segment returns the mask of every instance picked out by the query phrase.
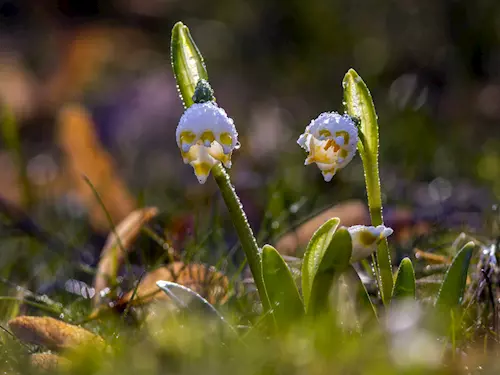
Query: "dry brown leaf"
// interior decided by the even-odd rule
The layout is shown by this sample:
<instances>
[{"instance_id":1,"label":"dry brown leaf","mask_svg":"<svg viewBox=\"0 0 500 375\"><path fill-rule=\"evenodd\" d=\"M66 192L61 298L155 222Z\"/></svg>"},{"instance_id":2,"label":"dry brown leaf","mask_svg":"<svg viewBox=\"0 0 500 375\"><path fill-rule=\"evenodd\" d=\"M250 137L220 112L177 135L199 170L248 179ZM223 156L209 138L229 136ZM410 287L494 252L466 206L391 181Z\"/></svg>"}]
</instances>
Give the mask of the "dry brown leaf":
<instances>
[{"instance_id":1,"label":"dry brown leaf","mask_svg":"<svg viewBox=\"0 0 500 375\"><path fill-rule=\"evenodd\" d=\"M79 28L75 28L72 34L66 30L62 35L64 39L60 40L62 47L58 56L59 66L42 89L43 97L49 108L55 108L69 99L79 98L97 82L101 82L106 79L107 68L111 64L124 64L123 59L140 48L147 48L148 42L144 37L142 32L135 29L120 27L110 27L103 25L86 25Z\"/></svg>"},{"instance_id":2,"label":"dry brown leaf","mask_svg":"<svg viewBox=\"0 0 500 375\"><path fill-rule=\"evenodd\" d=\"M116 275L117 270L123 262L127 252L131 250L131 246L138 235L142 227L153 218L157 215L159 211L156 207L145 207L147 208L138 209L132 212L116 226L115 231L109 234L105 244L101 253L101 257L94 282L95 294L93 304L100 304L100 292L108 286L108 280L111 275Z\"/></svg>"},{"instance_id":3,"label":"dry brown leaf","mask_svg":"<svg viewBox=\"0 0 500 375\"><path fill-rule=\"evenodd\" d=\"M30 356L30 362L32 366L44 371L56 370L62 367L67 366L72 362L58 355L51 353L35 353Z\"/></svg>"},{"instance_id":4,"label":"dry brown leaf","mask_svg":"<svg viewBox=\"0 0 500 375\"><path fill-rule=\"evenodd\" d=\"M102 338L80 327L73 325L48 317L20 316L9 321L8 324L13 334L20 340L27 343L44 346L49 349L58 351L66 349L70 349L85 344L90 344L105 347L105 343Z\"/></svg>"},{"instance_id":5,"label":"dry brown leaf","mask_svg":"<svg viewBox=\"0 0 500 375\"><path fill-rule=\"evenodd\" d=\"M451 259L448 257L441 255L428 252L422 250L417 248L414 249L416 259L420 259L432 264L451 264Z\"/></svg>"},{"instance_id":6,"label":"dry brown leaf","mask_svg":"<svg viewBox=\"0 0 500 375\"><path fill-rule=\"evenodd\" d=\"M212 304L222 304L226 302L228 298L228 288L229 282L227 277L211 267L201 264L186 264L182 262L175 262L148 273L144 277L137 288L134 298L130 304L137 305L146 304L154 300L169 300L169 297L155 284L159 280L171 281L185 286L196 292L205 298ZM134 290L131 290L122 297L117 304L117 309L128 304L134 294Z\"/></svg>"},{"instance_id":7,"label":"dry brown leaf","mask_svg":"<svg viewBox=\"0 0 500 375\"><path fill-rule=\"evenodd\" d=\"M70 181L71 187L88 210L90 222L95 229L102 232L109 231L110 225L105 213L96 198L91 188L82 176L87 176L100 196L114 223L119 222L135 209L136 203L124 182L116 172L112 158L99 141L92 119L88 111L80 105L72 104L61 109L58 120L58 143L65 155L65 168Z\"/></svg>"},{"instance_id":8,"label":"dry brown leaf","mask_svg":"<svg viewBox=\"0 0 500 375\"><path fill-rule=\"evenodd\" d=\"M328 220L334 217L338 217L341 221L341 225L347 226L358 225L369 225L370 221L368 208L361 200L350 200L338 204L322 212L313 218L307 221L294 230L281 237L276 244L276 249L282 254L292 256L296 254L297 249L306 246L312 236L317 229Z\"/></svg>"}]
</instances>

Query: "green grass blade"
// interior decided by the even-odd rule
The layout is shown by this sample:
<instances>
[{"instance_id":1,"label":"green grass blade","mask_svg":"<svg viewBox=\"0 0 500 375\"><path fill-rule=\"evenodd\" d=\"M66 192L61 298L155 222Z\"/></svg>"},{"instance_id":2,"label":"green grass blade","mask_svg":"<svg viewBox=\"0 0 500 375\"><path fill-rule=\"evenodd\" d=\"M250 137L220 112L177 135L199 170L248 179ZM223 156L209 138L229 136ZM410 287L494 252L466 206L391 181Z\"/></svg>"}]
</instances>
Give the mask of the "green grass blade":
<instances>
[{"instance_id":1,"label":"green grass blade","mask_svg":"<svg viewBox=\"0 0 500 375\"><path fill-rule=\"evenodd\" d=\"M415 298L416 285L414 269L411 260L408 258L404 258L401 262L398 271L392 295L392 299Z\"/></svg>"},{"instance_id":2,"label":"green grass blade","mask_svg":"<svg viewBox=\"0 0 500 375\"><path fill-rule=\"evenodd\" d=\"M200 79L208 80L208 76L205 64L203 58L192 37L187 26L181 22L177 22L173 27L171 41L171 62L179 93L185 109L189 107L193 104L193 95L197 84Z\"/></svg>"},{"instance_id":3,"label":"green grass blade","mask_svg":"<svg viewBox=\"0 0 500 375\"><path fill-rule=\"evenodd\" d=\"M302 269L302 291L304 303L307 309L314 279L321 261L327 248L331 241L335 232L340 224L340 220L337 218L332 218L324 223L320 228L318 228L311 238L306 249L303 260Z\"/></svg>"},{"instance_id":4,"label":"green grass blade","mask_svg":"<svg viewBox=\"0 0 500 375\"><path fill-rule=\"evenodd\" d=\"M282 328L286 327L304 315L304 307L302 302L296 285L292 275L285 261L274 247L265 244L262 250L262 273L268 297L271 304L271 308L274 312L275 317L278 327Z\"/></svg>"},{"instance_id":5,"label":"green grass blade","mask_svg":"<svg viewBox=\"0 0 500 375\"><path fill-rule=\"evenodd\" d=\"M460 306L462 301L466 285L467 275L475 244L471 241L464 246L457 254L454 258L445 276L436 300L436 307L442 310L454 309Z\"/></svg>"},{"instance_id":6,"label":"green grass blade","mask_svg":"<svg viewBox=\"0 0 500 375\"><path fill-rule=\"evenodd\" d=\"M345 109L349 115L360 120L360 131L362 135L358 143L358 148L363 164L368 201L372 225L377 226L383 224L381 191L378 162L379 135L377 117L373 101L370 93L366 85L359 75L351 68L345 76L343 81ZM377 258L378 278L379 288L383 302L387 305L390 300L393 287L393 281L390 254L388 244L385 238L379 245L377 251Z\"/></svg>"}]
</instances>

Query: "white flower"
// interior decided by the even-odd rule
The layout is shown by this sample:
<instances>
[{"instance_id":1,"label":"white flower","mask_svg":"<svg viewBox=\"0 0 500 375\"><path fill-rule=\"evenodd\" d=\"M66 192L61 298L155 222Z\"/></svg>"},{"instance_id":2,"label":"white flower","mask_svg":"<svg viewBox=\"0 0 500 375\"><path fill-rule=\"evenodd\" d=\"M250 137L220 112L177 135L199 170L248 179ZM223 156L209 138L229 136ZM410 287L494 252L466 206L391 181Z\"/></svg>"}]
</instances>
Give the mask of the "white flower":
<instances>
[{"instance_id":1,"label":"white flower","mask_svg":"<svg viewBox=\"0 0 500 375\"><path fill-rule=\"evenodd\" d=\"M356 262L368 256L375 251L379 242L393 233L393 229L380 225L376 227L372 226L355 225L348 228L352 241L352 249L351 262Z\"/></svg>"},{"instance_id":2,"label":"white flower","mask_svg":"<svg viewBox=\"0 0 500 375\"><path fill-rule=\"evenodd\" d=\"M221 162L225 167L230 168L232 151L237 147L238 141L238 135L232 119L228 117L225 111L217 106L214 102L206 102L202 103L195 103L185 111L180 120L176 132L176 138L178 147L180 148L184 163L189 164L193 167L199 182L204 184L212 168L216 163Z\"/></svg>"},{"instance_id":3,"label":"white flower","mask_svg":"<svg viewBox=\"0 0 500 375\"><path fill-rule=\"evenodd\" d=\"M327 112L320 115L307 126L304 133L299 138L297 143L309 153L305 161L305 165L316 163L324 177L325 181L329 182L338 170L344 168L352 159L356 153L358 138L358 131L352 119L347 115L341 115L335 112Z\"/></svg>"}]
</instances>

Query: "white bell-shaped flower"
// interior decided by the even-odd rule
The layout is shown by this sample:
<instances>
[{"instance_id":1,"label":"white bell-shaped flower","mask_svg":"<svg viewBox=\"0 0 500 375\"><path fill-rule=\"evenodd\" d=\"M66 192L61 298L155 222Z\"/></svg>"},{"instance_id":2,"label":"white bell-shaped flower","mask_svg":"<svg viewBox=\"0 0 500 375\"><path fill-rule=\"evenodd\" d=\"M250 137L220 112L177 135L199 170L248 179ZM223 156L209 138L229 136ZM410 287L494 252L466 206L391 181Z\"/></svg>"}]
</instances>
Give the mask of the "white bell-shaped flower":
<instances>
[{"instance_id":1,"label":"white bell-shaped flower","mask_svg":"<svg viewBox=\"0 0 500 375\"><path fill-rule=\"evenodd\" d=\"M352 244L352 249L351 262L355 262L365 258L374 252L377 248L378 243L389 236L393 233L393 229L382 225L376 226L377 227L371 226L355 225L347 228L351 236Z\"/></svg>"},{"instance_id":2,"label":"white bell-shaped flower","mask_svg":"<svg viewBox=\"0 0 500 375\"><path fill-rule=\"evenodd\" d=\"M222 108L219 108L215 102L210 101L202 103L195 103L185 111L180 120L176 132L176 138L178 147L180 148L184 163L189 164L193 167L199 182L204 184L212 168L216 163L221 162L225 167L230 168L232 151L237 148L238 142L238 135L233 121Z\"/></svg>"},{"instance_id":3,"label":"white bell-shaped flower","mask_svg":"<svg viewBox=\"0 0 500 375\"><path fill-rule=\"evenodd\" d=\"M353 158L356 152L358 139L358 131L354 122L348 115L341 115L335 112L327 112L320 115L307 126L304 133L299 138L297 143L309 153L305 161L305 165L316 163L323 175L325 181L329 182L333 177L337 171L345 167Z\"/></svg>"}]
</instances>

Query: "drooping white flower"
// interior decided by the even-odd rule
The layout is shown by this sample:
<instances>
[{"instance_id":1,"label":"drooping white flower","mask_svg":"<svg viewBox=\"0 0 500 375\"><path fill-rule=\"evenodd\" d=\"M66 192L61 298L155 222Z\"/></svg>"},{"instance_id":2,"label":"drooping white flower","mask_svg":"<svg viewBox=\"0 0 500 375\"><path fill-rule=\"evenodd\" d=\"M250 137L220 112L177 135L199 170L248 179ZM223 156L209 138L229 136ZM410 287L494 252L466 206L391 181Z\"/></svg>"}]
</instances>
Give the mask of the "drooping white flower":
<instances>
[{"instance_id":1,"label":"drooping white flower","mask_svg":"<svg viewBox=\"0 0 500 375\"><path fill-rule=\"evenodd\" d=\"M297 143L309 153L305 161L305 165L316 163L323 175L325 181L329 182L333 177L337 171L345 167L353 158L356 152L358 139L358 131L351 117L334 112L327 112L321 114L306 127L305 131L299 138Z\"/></svg>"},{"instance_id":2,"label":"drooping white flower","mask_svg":"<svg viewBox=\"0 0 500 375\"><path fill-rule=\"evenodd\" d=\"M227 116L226 112L215 103L216 102L195 103L185 111L180 120L176 132L176 138L178 147L180 148L184 163L189 164L193 167L199 182L204 184L212 168L216 163L221 162L225 167L230 168L232 151L237 147L238 141L238 135L232 119Z\"/></svg>"},{"instance_id":3,"label":"drooping white flower","mask_svg":"<svg viewBox=\"0 0 500 375\"><path fill-rule=\"evenodd\" d=\"M376 227L372 226L355 225L348 228L348 230L351 236L352 244L352 249L351 262L356 262L372 254L377 248L378 243L389 236L393 233L393 229L380 225Z\"/></svg>"}]
</instances>

